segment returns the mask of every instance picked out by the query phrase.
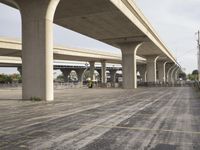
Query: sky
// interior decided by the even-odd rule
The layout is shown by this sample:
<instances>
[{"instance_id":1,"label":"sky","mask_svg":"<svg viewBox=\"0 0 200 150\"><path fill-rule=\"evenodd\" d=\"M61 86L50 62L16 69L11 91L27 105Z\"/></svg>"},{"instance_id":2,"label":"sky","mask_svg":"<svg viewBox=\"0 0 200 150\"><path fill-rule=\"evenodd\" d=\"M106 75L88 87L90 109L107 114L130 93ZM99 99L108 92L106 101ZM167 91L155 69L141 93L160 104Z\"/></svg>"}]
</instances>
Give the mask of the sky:
<instances>
[{"instance_id":1,"label":"sky","mask_svg":"<svg viewBox=\"0 0 200 150\"><path fill-rule=\"evenodd\" d=\"M169 49L176 57L181 66L186 69L186 73L190 73L197 68L197 42L196 44L197 37L195 34L200 28L200 20L199 18L200 14L200 10L199 8L200 4L200 0L167 0L163 1L159 0L135 0L135 2L140 9L154 28L162 40ZM80 48L86 48L103 51L112 51L120 54L120 50L108 45L67 29L54 25L54 45L60 45L69 47ZM9 7L0 3L0 37L4 37L17 39L21 39L21 19L19 11L15 9ZM0 73L12 73L17 72L17 68L0 68Z\"/></svg>"}]
</instances>

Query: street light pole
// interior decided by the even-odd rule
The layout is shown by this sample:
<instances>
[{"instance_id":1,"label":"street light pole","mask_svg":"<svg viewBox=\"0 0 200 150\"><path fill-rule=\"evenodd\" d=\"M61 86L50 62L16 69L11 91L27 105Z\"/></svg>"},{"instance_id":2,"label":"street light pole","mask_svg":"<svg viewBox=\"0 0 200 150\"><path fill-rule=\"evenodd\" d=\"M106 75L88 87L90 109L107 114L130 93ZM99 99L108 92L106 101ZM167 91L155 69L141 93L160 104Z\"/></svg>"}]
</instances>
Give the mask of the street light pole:
<instances>
[{"instance_id":1,"label":"street light pole","mask_svg":"<svg viewBox=\"0 0 200 150\"><path fill-rule=\"evenodd\" d=\"M198 35L197 44L198 51L197 55L198 59L197 57L198 63L198 79L200 82L200 31L198 31L197 34Z\"/></svg>"}]
</instances>

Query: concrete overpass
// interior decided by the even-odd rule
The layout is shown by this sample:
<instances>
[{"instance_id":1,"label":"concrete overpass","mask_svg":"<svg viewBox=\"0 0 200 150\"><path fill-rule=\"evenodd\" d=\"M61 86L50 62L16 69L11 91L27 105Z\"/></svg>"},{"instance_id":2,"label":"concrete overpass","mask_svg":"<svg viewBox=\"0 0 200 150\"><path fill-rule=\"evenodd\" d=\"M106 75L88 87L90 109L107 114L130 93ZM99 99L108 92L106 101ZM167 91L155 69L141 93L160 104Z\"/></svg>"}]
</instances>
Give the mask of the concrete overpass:
<instances>
[{"instance_id":1,"label":"concrete overpass","mask_svg":"<svg viewBox=\"0 0 200 150\"><path fill-rule=\"evenodd\" d=\"M176 70L180 67L175 58L172 54L160 39L150 24L140 11L132 0L67 0L33 0L0 0L3 3L13 7L19 9L22 17L22 49L23 71L23 99L29 99L34 96L47 100L53 100L53 31L52 26L54 22L59 25L96 39L114 46L120 48L122 52L122 62L124 79L123 82L123 87L127 89L137 88L136 61L136 54L147 59L147 71L148 69L147 78L154 83L156 80L156 62L160 60L161 66L161 71L164 71L167 63L174 67L170 70Z\"/></svg>"},{"instance_id":2,"label":"concrete overpass","mask_svg":"<svg viewBox=\"0 0 200 150\"><path fill-rule=\"evenodd\" d=\"M57 46L53 48L53 54L54 60L69 60L76 61L95 62L101 62L104 60L108 63L122 64L122 57L120 53L116 53L102 52L101 51L85 49L65 47ZM18 40L8 39L4 38L0 38L0 56L17 57L22 57L22 43ZM138 56L136 56L137 62L137 63L141 64L146 63L146 59Z\"/></svg>"},{"instance_id":3,"label":"concrete overpass","mask_svg":"<svg viewBox=\"0 0 200 150\"><path fill-rule=\"evenodd\" d=\"M90 66L92 63L92 67L95 67L98 71L101 76L104 80L101 82L106 83L106 77L102 77L106 75L104 69L100 67L103 66L104 62L108 63L105 67L107 71L108 69L111 73L113 77L116 72L116 66L118 64L118 69L120 65L120 70L122 61L121 54L113 53L106 53L98 51L93 50L83 49L60 47L56 46L58 47L54 47L54 69L60 69L66 78L70 74L71 70L70 69L74 68L80 78L83 73L84 69L86 68L85 63L86 62L90 62ZM5 67L18 67L18 71L21 73L22 72L21 65L22 67L21 55L22 51L21 50L21 42L18 40L0 38L0 66ZM178 72L174 72L174 75L172 75L172 69L171 72L167 71L171 69L171 68L167 67L169 68L162 67L161 63L157 62L156 73L157 73L155 81L159 81L163 82L167 81L169 82L173 82L177 77ZM137 56L137 72L139 72L143 82L151 82L151 79L147 78L147 72L152 70L151 69L150 67L148 71L147 64L147 60L141 57ZM95 69L91 69L91 78L93 78L94 70ZM108 64L111 63L115 63L115 67L113 70L112 68L113 64ZM93 62L100 62L100 64L96 64L96 68ZM169 80L167 77L167 72L169 75L168 74ZM59 63L61 65L55 65ZM165 67L166 65L168 63L165 63ZM110 65L112 67L107 67ZM71 61L66 61L66 60L70 60Z\"/></svg>"},{"instance_id":4,"label":"concrete overpass","mask_svg":"<svg viewBox=\"0 0 200 150\"><path fill-rule=\"evenodd\" d=\"M99 73L100 79L105 78L105 82L104 80L103 84L107 82L107 78L105 73L105 77L104 76L103 78L104 74L102 74L102 66L101 62L99 62L95 63L94 68L90 68L93 66L90 66L89 62L77 61L56 60L55 61L54 59L53 67L54 65L54 70L59 70L63 73L64 77L64 79L67 83L68 79L68 77L70 74L72 70L76 72L78 79L79 82L82 82L82 77L85 71L88 70L93 71L93 72L90 72L91 78L93 78L94 74L94 69L95 70ZM22 75L22 62L20 57L16 57L0 56L0 67L16 67L19 73ZM106 63L106 71L109 71L112 82L114 83L115 79L115 74L120 70L121 72L122 68L121 64L116 64ZM140 64L141 63L137 64L140 65Z\"/></svg>"},{"instance_id":5,"label":"concrete overpass","mask_svg":"<svg viewBox=\"0 0 200 150\"><path fill-rule=\"evenodd\" d=\"M77 67L81 64L85 66L85 61L86 62L89 62L91 72L90 74L92 79L93 77L95 65L95 62L100 62L102 67L103 66L105 67L101 69L97 69L100 74L102 79L105 79L101 82L105 83L106 81L105 73L106 64L111 63L117 64L121 64L122 62L122 58L120 53L108 53L92 50L84 49L72 48L60 47L56 46L53 51L54 57L54 62L64 63L61 65L63 66L67 66L68 64L75 63ZM22 45L20 41L11 39L0 38L0 66L5 67L17 66L21 66L22 62L21 59L22 55L22 51L21 49ZM147 60L141 57L137 56L137 61L138 65L145 64ZM60 69L66 77L70 72L71 71L65 68ZM78 69L75 70L79 73L77 74L82 74L84 70L84 66L82 69L82 67ZM18 68L21 73L23 69ZM75 62L75 61L79 61L80 62ZM67 62L65 61L68 60ZM69 62L72 61L74 62ZM55 69L55 64L54 67ZM114 71L113 74L115 73Z\"/></svg>"}]
</instances>

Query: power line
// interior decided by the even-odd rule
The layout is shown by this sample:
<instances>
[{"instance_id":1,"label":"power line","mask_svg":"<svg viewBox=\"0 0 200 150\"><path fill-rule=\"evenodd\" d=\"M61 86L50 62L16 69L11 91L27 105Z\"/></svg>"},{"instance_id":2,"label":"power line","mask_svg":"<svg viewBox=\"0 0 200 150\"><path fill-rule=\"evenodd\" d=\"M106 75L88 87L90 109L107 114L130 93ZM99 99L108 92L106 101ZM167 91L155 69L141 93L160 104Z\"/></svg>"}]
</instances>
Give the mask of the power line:
<instances>
[{"instance_id":1,"label":"power line","mask_svg":"<svg viewBox=\"0 0 200 150\"><path fill-rule=\"evenodd\" d=\"M182 57L189 53L191 53L191 51L194 52L197 50L195 49L191 49L193 50L189 50L183 53L177 57L177 59L181 59L179 58Z\"/></svg>"}]
</instances>

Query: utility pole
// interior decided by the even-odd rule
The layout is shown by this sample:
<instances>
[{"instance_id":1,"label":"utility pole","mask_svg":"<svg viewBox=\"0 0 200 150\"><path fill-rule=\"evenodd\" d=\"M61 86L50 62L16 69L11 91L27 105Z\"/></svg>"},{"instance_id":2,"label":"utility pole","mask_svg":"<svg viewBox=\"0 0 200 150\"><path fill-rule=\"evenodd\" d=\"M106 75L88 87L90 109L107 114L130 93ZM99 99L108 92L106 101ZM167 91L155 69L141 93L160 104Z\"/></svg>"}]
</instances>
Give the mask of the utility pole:
<instances>
[{"instance_id":1,"label":"utility pole","mask_svg":"<svg viewBox=\"0 0 200 150\"><path fill-rule=\"evenodd\" d=\"M197 44L198 51L197 55L198 59L197 57L198 63L198 79L200 82L200 31L198 31L197 34L198 35Z\"/></svg>"}]
</instances>

